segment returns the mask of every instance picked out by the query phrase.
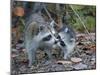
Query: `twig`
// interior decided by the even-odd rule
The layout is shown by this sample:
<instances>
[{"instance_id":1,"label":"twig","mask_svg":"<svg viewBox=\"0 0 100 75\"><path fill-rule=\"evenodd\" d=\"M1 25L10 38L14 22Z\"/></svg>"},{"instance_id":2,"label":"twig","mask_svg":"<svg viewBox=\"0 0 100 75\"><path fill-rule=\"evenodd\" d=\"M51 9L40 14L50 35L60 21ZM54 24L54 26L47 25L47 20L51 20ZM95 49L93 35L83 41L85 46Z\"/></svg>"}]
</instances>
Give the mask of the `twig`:
<instances>
[{"instance_id":1,"label":"twig","mask_svg":"<svg viewBox=\"0 0 100 75\"><path fill-rule=\"evenodd\" d=\"M44 8L47 14L51 21L54 21L55 24L58 25L51 16L49 12L45 6L44 4Z\"/></svg>"}]
</instances>

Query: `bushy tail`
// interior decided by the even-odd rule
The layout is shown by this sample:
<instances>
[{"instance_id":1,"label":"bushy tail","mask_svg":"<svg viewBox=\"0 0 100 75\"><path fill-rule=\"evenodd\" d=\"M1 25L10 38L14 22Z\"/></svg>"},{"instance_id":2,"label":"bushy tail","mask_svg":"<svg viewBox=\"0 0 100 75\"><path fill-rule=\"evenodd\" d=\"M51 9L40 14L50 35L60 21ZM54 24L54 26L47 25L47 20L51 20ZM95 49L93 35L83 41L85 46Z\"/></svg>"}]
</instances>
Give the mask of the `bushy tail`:
<instances>
[{"instance_id":1,"label":"bushy tail","mask_svg":"<svg viewBox=\"0 0 100 75\"><path fill-rule=\"evenodd\" d=\"M32 22L29 24L28 25L25 29L25 45L26 49L29 49L30 47L30 45L34 36L36 35L38 28L38 26L35 21L33 22Z\"/></svg>"}]
</instances>

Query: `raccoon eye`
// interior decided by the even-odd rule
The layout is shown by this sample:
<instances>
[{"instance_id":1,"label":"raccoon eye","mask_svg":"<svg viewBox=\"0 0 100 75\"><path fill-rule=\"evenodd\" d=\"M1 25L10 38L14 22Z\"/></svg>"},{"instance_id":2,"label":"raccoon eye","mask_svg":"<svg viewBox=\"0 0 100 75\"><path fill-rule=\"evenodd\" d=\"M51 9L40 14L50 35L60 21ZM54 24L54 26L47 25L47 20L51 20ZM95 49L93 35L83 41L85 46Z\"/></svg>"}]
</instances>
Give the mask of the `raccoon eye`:
<instances>
[{"instance_id":1,"label":"raccoon eye","mask_svg":"<svg viewBox=\"0 0 100 75\"><path fill-rule=\"evenodd\" d=\"M49 35L45 37L44 36L43 41L49 41L52 37L53 36Z\"/></svg>"},{"instance_id":2,"label":"raccoon eye","mask_svg":"<svg viewBox=\"0 0 100 75\"><path fill-rule=\"evenodd\" d=\"M57 39L61 39L61 38L58 34Z\"/></svg>"},{"instance_id":3,"label":"raccoon eye","mask_svg":"<svg viewBox=\"0 0 100 75\"><path fill-rule=\"evenodd\" d=\"M60 45L64 47L65 46L66 46L64 42L62 41L60 41Z\"/></svg>"}]
</instances>

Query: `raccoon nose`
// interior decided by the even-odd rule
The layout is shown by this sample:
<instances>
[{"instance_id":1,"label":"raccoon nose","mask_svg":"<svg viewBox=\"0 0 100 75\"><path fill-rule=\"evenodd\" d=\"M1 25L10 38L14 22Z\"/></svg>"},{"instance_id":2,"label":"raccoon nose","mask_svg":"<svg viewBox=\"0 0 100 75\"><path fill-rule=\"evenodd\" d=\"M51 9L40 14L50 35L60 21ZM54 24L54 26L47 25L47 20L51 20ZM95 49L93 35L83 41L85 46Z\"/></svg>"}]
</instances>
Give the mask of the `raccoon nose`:
<instances>
[{"instance_id":1,"label":"raccoon nose","mask_svg":"<svg viewBox=\"0 0 100 75\"><path fill-rule=\"evenodd\" d=\"M55 41L54 44L57 44L58 42L59 41Z\"/></svg>"},{"instance_id":2,"label":"raccoon nose","mask_svg":"<svg viewBox=\"0 0 100 75\"><path fill-rule=\"evenodd\" d=\"M60 45L64 47L65 46L66 46L64 42L62 41L60 41Z\"/></svg>"}]
</instances>

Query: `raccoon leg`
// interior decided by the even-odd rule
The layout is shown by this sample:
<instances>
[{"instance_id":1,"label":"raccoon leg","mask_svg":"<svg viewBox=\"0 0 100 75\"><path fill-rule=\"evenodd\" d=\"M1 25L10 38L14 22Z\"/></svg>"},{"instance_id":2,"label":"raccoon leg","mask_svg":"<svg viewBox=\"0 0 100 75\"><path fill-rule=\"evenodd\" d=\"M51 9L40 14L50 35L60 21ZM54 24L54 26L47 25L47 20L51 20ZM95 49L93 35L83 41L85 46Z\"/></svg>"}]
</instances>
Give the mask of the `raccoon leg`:
<instances>
[{"instance_id":1,"label":"raccoon leg","mask_svg":"<svg viewBox=\"0 0 100 75\"><path fill-rule=\"evenodd\" d=\"M31 67L34 62L35 64L36 60L36 50L32 49L31 51L30 49L28 53L29 65L27 66Z\"/></svg>"},{"instance_id":2,"label":"raccoon leg","mask_svg":"<svg viewBox=\"0 0 100 75\"><path fill-rule=\"evenodd\" d=\"M62 58L67 59L68 54L67 51L67 50L62 51L64 52L64 57Z\"/></svg>"},{"instance_id":3,"label":"raccoon leg","mask_svg":"<svg viewBox=\"0 0 100 75\"><path fill-rule=\"evenodd\" d=\"M64 57L62 58L67 59L71 57L71 53L72 53L74 49L66 49L68 50L64 50Z\"/></svg>"}]
</instances>

